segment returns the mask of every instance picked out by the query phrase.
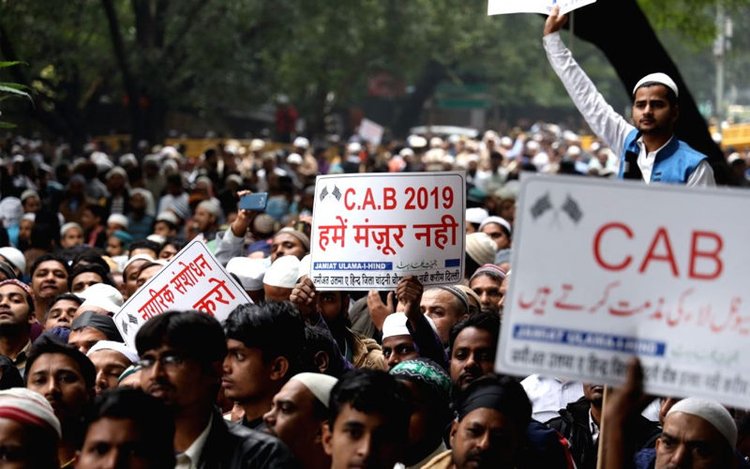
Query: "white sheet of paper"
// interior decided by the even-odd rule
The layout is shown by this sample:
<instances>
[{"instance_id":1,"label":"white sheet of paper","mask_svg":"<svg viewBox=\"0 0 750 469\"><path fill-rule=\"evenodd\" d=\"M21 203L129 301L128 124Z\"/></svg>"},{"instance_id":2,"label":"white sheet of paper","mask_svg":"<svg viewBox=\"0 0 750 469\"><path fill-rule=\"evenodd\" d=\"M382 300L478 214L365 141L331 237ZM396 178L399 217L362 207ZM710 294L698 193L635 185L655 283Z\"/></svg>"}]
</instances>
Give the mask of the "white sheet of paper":
<instances>
[{"instance_id":1,"label":"white sheet of paper","mask_svg":"<svg viewBox=\"0 0 750 469\"><path fill-rule=\"evenodd\" d=\"M559 5L561 14L566 14L573 10L596 2L596 0L488 0L488 15L508 14L517 13L533 13L548 14L551 9L554 5Z\"/></svg>"}]
</instances>

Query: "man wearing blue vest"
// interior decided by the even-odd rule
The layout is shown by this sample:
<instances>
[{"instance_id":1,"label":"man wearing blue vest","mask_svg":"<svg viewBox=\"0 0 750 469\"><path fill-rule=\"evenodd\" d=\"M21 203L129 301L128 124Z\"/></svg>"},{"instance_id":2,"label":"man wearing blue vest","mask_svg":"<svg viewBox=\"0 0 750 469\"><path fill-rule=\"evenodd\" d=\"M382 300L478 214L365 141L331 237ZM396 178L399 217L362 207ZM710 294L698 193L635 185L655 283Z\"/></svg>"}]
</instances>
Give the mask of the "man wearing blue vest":
<instances>
[{"instance_id":1,"label":"man wearing blue vest","mask_svg":"<svg viewBox=\"0 0 750 469\"><path fill-rule=\"evenodd\" d=\"M656 182L682 184L690 186L715 186L714 173L705 155L695 150L674 136L674 129L679 113L677 84L665 73L652 73L642 78L633 89L632 126L608 104L573 58L571 53L562 42L559 31L567 20L567 16L559 14L559 8L555 5L545 23L543 43L549 61L577 107L593 131L618 155L620 163L618 178L643 180L647 183Z\"/></svg>"}]
</instances>

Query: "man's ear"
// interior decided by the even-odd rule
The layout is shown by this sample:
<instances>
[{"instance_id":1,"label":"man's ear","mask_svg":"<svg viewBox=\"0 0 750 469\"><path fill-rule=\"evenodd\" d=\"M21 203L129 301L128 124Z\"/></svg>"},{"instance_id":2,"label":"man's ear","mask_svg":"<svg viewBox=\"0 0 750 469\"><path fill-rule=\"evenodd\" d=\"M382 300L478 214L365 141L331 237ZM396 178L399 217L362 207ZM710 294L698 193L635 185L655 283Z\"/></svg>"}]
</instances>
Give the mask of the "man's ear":
<instances>
[{"instance_id":1,"label":"man's ear","mask_svg":"<svg viewBox=\"0 0 750 469\"><path fill-rule=\"evenodd\" d=\"M324 427L327 427L327 422L321 422L318 426L318 427L315 434L314 443L323 445L323 441Z\"/></svg>"},{"instance_id":2,"label":"man's ear","mask_svg":"<svg viewBox=\"0 0 750 469\"><path fill-rule=\"evenodd\" d=\"M270 372L270 379L275 380L281 380L285 378L290 369L289 361L286 357L282 356L278 356L271 361Z\"/></svg>"},{"instance_id":3,"label":"man's ear","mask_svg":"<svg viewBox=\"0 0 750 469\"><path fill-rule=\"evenodd\" d=\"M321 425L322 433L322 443L324 451L327 455L332 456L333 451L332 442L333 432L328 422L326 422Z\"/></svg>"},{"instance_id":4,"label":"man's ear","mask_svg":"<svg viewBox=\"0 0 750 469\"><path fill-rule=\"evenodd\" d=\"M451 423L451 427L449 435L450 446L453 447L451 448L455 447L455 435L458 429L458 427L459 423L457 419L454 419Z\"/></svg>"},{"instance_id":5,"label":"man's ear","mask_svg":"<svg viewBox=\"0 0 750 469\"><path fill-rule=\"evenodd\" d=\"M319 351L315 353L313 358L313 362L320 373L325 373L329 367L330 359L327 353L323 351Z\"/></svg>"}]
</instances>

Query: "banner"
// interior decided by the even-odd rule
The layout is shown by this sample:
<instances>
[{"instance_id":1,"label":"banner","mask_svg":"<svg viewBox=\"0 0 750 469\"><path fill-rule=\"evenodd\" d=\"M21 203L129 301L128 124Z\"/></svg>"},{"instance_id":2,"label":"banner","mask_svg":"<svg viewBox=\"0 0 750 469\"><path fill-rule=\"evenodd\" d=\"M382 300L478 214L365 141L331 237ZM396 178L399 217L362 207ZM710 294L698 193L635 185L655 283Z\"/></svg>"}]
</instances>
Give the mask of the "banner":
<instances>
[{"instance_id":1,"label":"banner","mask_svg":"<svg viewBox=\"0 0 750 469\"><path fill-rule=\"evenodd\" d=\"M518 13L533 13L548 14L554 5L560 6L560 14L566 14L573 10L596 2L596 0L489 0L488 5L488 15L492 15Z\"/></svg>"},{"instance_id":2,"label":"banner","mask_svg":"<svg viewBox=\"0 0 750 469\"><path fill-rule=\"evenodd\" d=\"M750 362L743 360L750 355L750 250L747 245L750 236L749 199L747 191L635 183L588 178L531 176L522 179L513 245L511 282L505 304L496 368L499 372L524 376L536 373L590 383L621 384L629 357L639 356L644 368L647 393L669 396L701 396L715 399L727 405L750 408Z\"/></svg>"},{"instance_id":3,"label":"banner","mask_svg":"<svg viewBox=\"0 0 750 469\"><path fill-rule=\"evenodd\" d=\"M377 173L318 176L315 189L315 198L311 240L311 260L310 277L318 290L379 290L394 289L404 275L415 275L424 286L459 283L463 277L464 259L465 176L463 172L430 172L426 173Z\"/></svg>"},{"instance_id":4,"label":"banner","mask_svg":"<svg viewBox=\"0 0 750 469\"><path fill-rule=\"evenodd\" d=\"M134 347L135 335L139 328L150 318L170 310L198 310L213 316L220 321L224 321L230 312L237 306L253 302L246 293L223 268L201 241L193 240L185 247L161 270L136 291L113 317L115 323L127 345Z\"/></svg>"},{"instance_id":5,"label":"banner","mask_svg":"<svg viewBox=\"0 0 750 469\"><path fill-rule=\"evenodd\" d=\"M366 141L374 145L380 145L384 132L384 128L380 125L375 122L370 120L364 117L361 121L358 131L358 134Z\"/></svg>"}]
</instances>

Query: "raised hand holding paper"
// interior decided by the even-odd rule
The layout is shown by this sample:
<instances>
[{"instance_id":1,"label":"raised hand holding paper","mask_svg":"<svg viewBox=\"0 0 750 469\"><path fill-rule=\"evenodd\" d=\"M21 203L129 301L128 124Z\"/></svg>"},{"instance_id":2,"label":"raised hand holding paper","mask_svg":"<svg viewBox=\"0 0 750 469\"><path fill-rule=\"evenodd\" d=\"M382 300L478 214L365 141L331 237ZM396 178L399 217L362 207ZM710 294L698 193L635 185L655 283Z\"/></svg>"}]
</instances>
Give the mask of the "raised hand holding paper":
<instances>
[{"instance_id":1,"label":"raised hand holding paper","mask_svg":"<svg viewBox=\"0 0 750 469\"><path fill-rule=\"evenodd\" d=\"M548 14L553 6L557 5L560 9L560 14L566 14L573 10L596 2L596 0L489 0L488 5L488 15L506 14L515 13L535 13Z\"/></svg>"}]
</instances>

